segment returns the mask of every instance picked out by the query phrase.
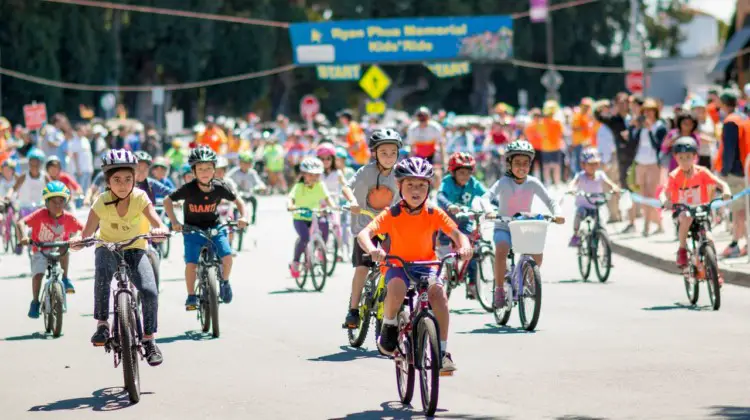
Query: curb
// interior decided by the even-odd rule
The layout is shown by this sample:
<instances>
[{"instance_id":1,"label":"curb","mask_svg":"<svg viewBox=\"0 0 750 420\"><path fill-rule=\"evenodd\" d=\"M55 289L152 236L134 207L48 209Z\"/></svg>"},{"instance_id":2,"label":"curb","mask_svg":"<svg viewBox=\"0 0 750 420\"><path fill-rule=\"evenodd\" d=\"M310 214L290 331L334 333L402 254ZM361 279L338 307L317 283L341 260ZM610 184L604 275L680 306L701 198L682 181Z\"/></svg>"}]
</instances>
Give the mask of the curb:
<instances>
[{"instance_id":1,"label":"curb","mask_svg":"<svg viewBox=\"0 0 750 420\"><path fill-rule=\"evenodd\" d=\"M668 273L682 275L681 271L676 265L673 260L669 260L652 255L627 246L622 245L612 240L611 245L612 252L633 261ZM746 273L725 268L719 267L724 279L725 283L746 287L750 287L750 275Z\"/></svg>"}]
</instances>

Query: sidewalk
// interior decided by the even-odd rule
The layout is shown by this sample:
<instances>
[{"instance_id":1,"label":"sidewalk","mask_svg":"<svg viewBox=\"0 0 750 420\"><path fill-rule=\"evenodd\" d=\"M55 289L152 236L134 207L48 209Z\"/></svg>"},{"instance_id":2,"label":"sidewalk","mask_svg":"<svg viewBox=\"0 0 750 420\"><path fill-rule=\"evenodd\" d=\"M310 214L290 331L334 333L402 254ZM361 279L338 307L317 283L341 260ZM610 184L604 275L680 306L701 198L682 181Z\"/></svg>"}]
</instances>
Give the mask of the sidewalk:
<instances>
[{"instance_id":1,"label":"sidewalk","mask_svg":"<svg viewBox=\"0 0 750 420\"><path fill-rule=\"evenodd\" d=\"M643 219L636 220L636 232L628 234L621 233L628 223L617 223L606 226L612 242L612 249L614 253L643 264L671 273L680 274L675 262L678 245L675 230L671 218L665 217L664 222L665 233L644 238L641 233L643 226ZM731 259L719 260L719 268L724 277L725 282L750 288L750 266L747 256ZM731 238L724 225L714 227L712 233L716 246L717 253L721 253L729 243ZM652 225L651 229L656 230Z\"/></svg>"}]
</instances>

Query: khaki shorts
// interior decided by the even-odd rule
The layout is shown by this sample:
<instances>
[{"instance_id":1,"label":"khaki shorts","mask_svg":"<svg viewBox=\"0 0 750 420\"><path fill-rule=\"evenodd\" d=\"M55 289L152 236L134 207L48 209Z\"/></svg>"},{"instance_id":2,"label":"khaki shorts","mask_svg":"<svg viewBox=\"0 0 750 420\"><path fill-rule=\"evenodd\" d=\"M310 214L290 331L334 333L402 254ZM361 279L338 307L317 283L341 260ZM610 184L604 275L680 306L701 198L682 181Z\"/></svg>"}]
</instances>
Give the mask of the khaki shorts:
<instances>
[{"instance_id":1,"label":"khaki shorts","mask_svg":"<svg viewBox=\"0 0 750 420\"><path fill-rule=\"evenodd\" d=\"M636 181L641 190L641 193L644 197L655 198L657 189L661 181L661 172L658 164L649 164L645 165L641 164L637 164L635 169Z\"/></svg>"},{"instance_id":2,"label":"khaki shorts","mask_svg":"<svg viewBox=\"0 0 750 420\"><path fill-rule=\"evenodd\" d=\"M721 178L729 185L732 194L736 194L744 190L745 186L745 178L733 175L729 175ZM730 209L733 211L740 211L745 209L745 199L743 198L732 202L730 205Z\"/></svg>"}]
</instances>

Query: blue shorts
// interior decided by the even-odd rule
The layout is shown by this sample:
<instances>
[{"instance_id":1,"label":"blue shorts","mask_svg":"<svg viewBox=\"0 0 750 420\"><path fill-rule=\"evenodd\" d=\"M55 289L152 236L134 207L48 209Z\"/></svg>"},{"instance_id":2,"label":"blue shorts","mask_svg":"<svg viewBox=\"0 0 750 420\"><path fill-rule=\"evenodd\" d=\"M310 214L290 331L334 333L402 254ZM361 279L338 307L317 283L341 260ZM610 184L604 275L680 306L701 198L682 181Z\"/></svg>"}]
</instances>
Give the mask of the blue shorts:
<instances>
[{"instance_id":1,"label":"blue shorts","mask_svg":"<svg viewBox=\"0 0 750 420\"><path fill-rule=\"evenodd\" d=\"M542 164L561 164L562 160L562 151L553 151L551 152L541 152L541 158Z\"/></svg>"},{"instance_id":2,"label":"blue shorts","mask_svg":"<svg viewBox=\"0 0 750 420\"><path fill-rule=\"evenodd\" d=\"M200 250L207 242L206 238L199 234L195 233L187 233L183 235L184 245L184 262L190 264L197 264L200 256ZM222 229L217 236L212 237L212 241L215 247L215 251L220 259L224 257L232 254L231 246L228 239L227 229Z\"/></svg>"},{"instance_id":3,"label":"blue shorts","mask_svg":"<svg viewBox=\"0 0 750 420\"><path fill-rule=\"evenodd\" d=\"M511 233L507 230L496 229L494 230L493 239L496 246L500 243L507 243L509 247L512 247Z\"/></svg>"},{"instance_id":4,"label":"blue shorts","mask_svg":"<svg viewBox=\"0 0 750 420\"><path fill-rule=\"evenodd\" d=\"M430 283L442 284L442 280L436 276L438 268L435 266L413 266L408 268L410 275L416 279L426 276L433 279ZM401 278L409 289L410 285L410 279L406 276L404 267L390 267L385 274L385 282L387 285L389 281L394 278Z\"/></svg>"}]
</instances>

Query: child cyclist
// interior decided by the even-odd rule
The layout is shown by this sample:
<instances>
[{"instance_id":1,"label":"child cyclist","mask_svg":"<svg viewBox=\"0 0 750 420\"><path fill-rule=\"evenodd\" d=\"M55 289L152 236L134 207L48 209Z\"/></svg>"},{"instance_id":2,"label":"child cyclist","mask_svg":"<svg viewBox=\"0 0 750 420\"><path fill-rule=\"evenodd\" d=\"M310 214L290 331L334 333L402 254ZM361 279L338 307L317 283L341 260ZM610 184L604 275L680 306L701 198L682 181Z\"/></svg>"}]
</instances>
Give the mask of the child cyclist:
<instances>
[{"instance_id":1,"label":"child cyclist","mask_svg":"<svg viewBox=\"0 0 750 420\"><path fill-rule=\"evenodd\" d=\"M584 149L581 153L582 170L576 174L573 180L568 184L569 194L575 194L579 191L583 193L603 193L605 184L613 191L619 194L619 187L613 183L605 173L599 169L601 158L597 149L592 147ZM569 247L578 247L580 244L580 238L578 232L581 221L588 215L596 213L596 206L584 197L577 197L576 202L577 209L573 229L573 235L569 243Z\"/></svg>"},{"instance_id":2,"label":"child cyclist","mask_svg":"<svg viewBox=\"0 0 750 420\"><path fill-rule=\"evenodd\" d=\"M168 159L162 156L154 159L151 168L151 174L155 180L163 184L172 190L174 190L176 187L173 181L169 176L170 163Z\"/></svg>"},{"instance_id":3,"label":"child cyclist","mask_svg":"<svg viewBox=\"0 0 750 420\"><path fill-rule=\"evenodd\" d=\"M22 219L17 227L21 244L25 245L29 244L29 239L25 234L27 227L31 229L31 238L37 242L52 242L69 240L74 234L83 230L83 226L74 215L64 210L71 196L70 190L60 181L52 181L46 185L42 193L42 197L45 203L45 208L39 209ZM39 294L43 277L47 268L47 261L45 256L34 247L30 263L32 276L32 300L28 314L29 318L38 318L40 307ZM65 253L60 262L64 270L63 283L67 293L75 293L74 289L67 275L69 263L69 254Z\"/></svg>"},{"instance_id":4,"label":"child cyclist","mask_svg":"<svg viewBox=\"0 0 750 420\"><path fill-rule=\"evenodd\" d=\"M170 220L174 231L180 232L184 228L177 220L172 202L185 200L183 207L185 224L205 230L214 228L220 224L218 206L222 200L234 202L241 216L237 221L239 228L247 227L244 202L223 182L215 178L217 154L207 146L199 146L191 151L187 160L196 178L179 188L164 200L164 207ZM204 237L196 233L185 233L184 238L184 259L186 264L185 273L188 296L185 305L187 310L196 310L198 306L198 298L195 292L196 271L201 249L207 241ZM220 297L224 303L230 303L233 296L229 280L233 261L231 248L226 230L222 229L219 234L211 239L222 262L222 274L224 278L220 280Z\"/></svg>"},{"instance_id":5,"label":"child cyclist","mask_svg":"<svg viewBox=\"0 0 750 420\"><path fill-rule=\"evenodd\" d=\"M307 157L300 164L301 175L298 182L294 184L288 196L288 210L292 211L300 209L318 210L322 201L331 208L336 208L335 204L324 184L320 180L320 176L324 171L322 162L318 158ZM309 234L311 223L311 215L298 212L293 215L295 229L299 237L295 245L293 259L290 265L290 272L293 278L298 278L300 274L299 265L299 259L310 239ZM319 225L323 238L327 240L329 232L329 227L326 218L319 218Z\"/></svg>"},{"instance_id":6,"label":"child cyclist","mask_svg":"<svg viewBox=\"0 0 750 420\"><path fill-rule=\"evenodd\" d=\"M721 190L725 199L729 199L731 195L730 187L727 183L717 177L706 168L696 164L698 149L698 145L694 138L685 136L676 140L672 147L673 156L679 165L669 175L666 190L660 195L660 199L666 208L670 208L676 203L693 206L704 205L710 202L713 191L708 188L718 186ZM675 211L672 218L678 218L678 232L679 246L677 254L677 265L682 268L688 264L687 245L687 238L693 219L686 212Z\"/></svg>"},{"instance_id":7,"label":"child cyclist","mask_svg":"<svg viewBox=\"0 0 750 420\"><path fill-rule=\"evenodd\" d=\"M15 193L17 200L18 217L22 218L30 214L40 207L40 196L39 192L43 190L47 183L51 181L48 175L42 170L42 165L46 155L39 149L34 148L27 154L28 164L28 171L18 177L15 184L6 194L6 200L10 202ZM20 254L22 249L20 242L15 249L16 254Z\"/></svg>"},{"instance_id":8,"label":"child cyclist","mask_svg":"<svg viewBox=\"0 0 750 420\"><path fill-rule=\"evenodd\" d=\"M438 206L452 216L456 214L461 210L461 206L470 207L474 199L483 197L488 190L472 175L476 166L476 162L473 156L467 153L458 152L451 155L448 164L449 174L444 177L439 188L437 198ZM467 271L469 279L469 297L474 298L476 294L477 265L475 261L470 261ZM477 228L472 219L459 223L459 230L466 235ZM440 235L441 254L449 252L451 241L448 236Z\"/></svg>"},{"instance_id":9,"label":"child cyclist","mask_svg":"<svg viewBox=\"0 0 750 420\"><path fill-rule=\"evenodd\" d=\"M351 231L353 235L357 235L370 222L371 217L360 213L360 209L376 214L391 205L398 203L399 199L397 195L398 189L393 170L399 155L399 149L404 145L400 133L388 128L375 130L369 138L368 145L375 159L358 170L350 182L342 190L343 197L350 203L352 216ZM363 257L364 251L355 240L351 260L355 270L353 277L349 310L345 320L344 327L350 329L359 328L360 320L358 305L368 272L373 263L370 259Z\"/></svg>"},{"instance_id":10,"label":"child cyclist","mask_svg":"<svg viewBox=\"0 0 750 420\"><path fill-rule=\"evenodd\" d=\"M505 154L508 168L504 176L499 179L490 189L486 197L497 202L497 215L504 217L511 217L519 213L527 213L531 211L532 202L534 197L539 197L555 217L555 222L560 224L564 223L564 217L560 216L560 209L556 201L551 198L547 190L539 180L529 174L535 154L535 150L530 143L524 140L516 140L506 147ZM507 257L512 245L510 230L507 223L503 221L496 221L494 234L495 250L495 284L494 303L496 307L502 307L505 303L505 293L504 282L506 271ZM539 266L542 262L542 254L532 256Z\"/></svg>"},{"instance_id":11,"label":"child cyclist","mask_svg":"<svg viewBox=\"0 0 750 420\"><path fill-rule=\"evenodd\" d=\"M388 210L381 213L358 234L357 239L364 252L370 255L374 261L382 261L387 253L401 257L407 262L436 260L436 256L433 244L434 235L440 231L448 235L457 245L457 252L463 261L469 260L472 255L472 248L468 238L459 231L456 225L443 210L426 204L434 175L433 166L427 161L416 156L400 161L394 170L399 187L400 202L394 205ZM387 270L385 276L387 290L384 306L384 319L379 345L384 352L390 354L396 349L398 342L397 314L403 303L409 284L409 278L404 274L405 267L394 267ZM451 356L447 351L447 342L449 323L448 301L440 278L435 278L428 290L429 301L439 324L440 344L442 359L442 372L453 372L456 368ZM421 267L408 268L413 277L434 276L439 267ZM380 248L370 239L376 235L388 235L388 252ZM398 266L398 262L391 261Z\"/></svg>"},{"instance_id":12,"label":"child cyclist","mask_svg":"<svg viewBox=\"0 0 750 420\"><path fill-rule=\"evenodd\" d=\"M148 197L145 191L136 188L135 175L137 159L130 151L119 149L109 151L103 156L102 169L105 175L107 191L98 196L91 209L82 234L82 241L90 237L99 229L98 235L103 241L112 242L128 241L138 235L146 233L142 222L144 218L149 222L152 235L166 235L169 231L162 223ZM139 291L143 304L144 337L143 344L147 361L152 366L160 365L164 359L154 340L154 335L157 331L158 307L158 294L154 269L147 256L147 244L145 240L138 240L125 249L123 256L131 275L130 280ZM119 260L114 251L109 250L106 246L98 245L95 252L95 295L94 317L97 321L97 329L91 339L93 346L104 346L110 336L108 320L109 311L110 285ZM81 243L75 240L71 244L71 249L80 249Z\"/></svg>"},{"instance_id":13,"label":"child cyclist","mask_svg":"<svg viewBox=\"0 0 750 420\"><path fill-rule=\"evenodd\" d=\"M243 197L243 199L252 205L251 223L255 225L256 221L258 203L254 193L257 190L265 190L266 186L260 177L257 171L253 167L254 157L251 151L247 150L239 153L239 166L232 169L227 173L227 177L235 182L238 188L238 190Z\"/></svg>"}]
</instances>

